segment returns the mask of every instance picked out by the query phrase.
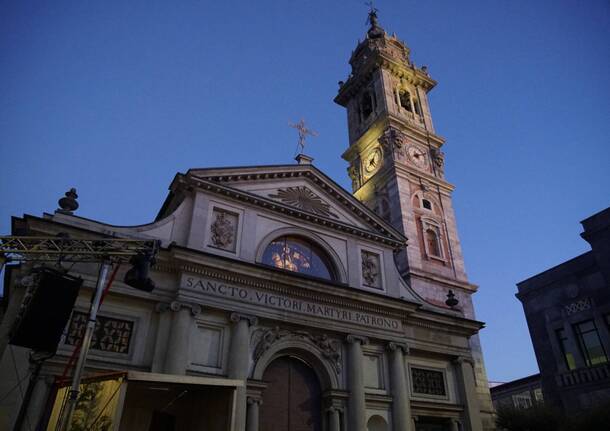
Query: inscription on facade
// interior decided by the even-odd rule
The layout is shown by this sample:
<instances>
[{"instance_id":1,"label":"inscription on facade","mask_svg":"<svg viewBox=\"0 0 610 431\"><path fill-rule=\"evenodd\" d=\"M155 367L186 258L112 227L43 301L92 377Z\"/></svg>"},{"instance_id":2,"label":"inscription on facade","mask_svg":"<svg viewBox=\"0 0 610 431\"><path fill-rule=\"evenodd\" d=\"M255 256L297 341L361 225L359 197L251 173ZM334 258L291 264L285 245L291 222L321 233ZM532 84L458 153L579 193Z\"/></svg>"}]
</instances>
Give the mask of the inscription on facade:
<instances>
[{"instance_id":1,"label":"inscription on facade","mask_svg":"<svg viewBox=\"0 0 610 431\"><path fill-rule=\"evenodd\" d=\"M212 280L195 277L184 277L183 286L188 289L200 291L213 296L229 298L260 305L275 309L293 312L316 317L320 317L343 322L351 323L374 328L398 331L402 328L400 320L365 312L356 311L334 306L294 298L284 295L266 292L250 288L231 285Z\"/></svg>"}]
</instances>

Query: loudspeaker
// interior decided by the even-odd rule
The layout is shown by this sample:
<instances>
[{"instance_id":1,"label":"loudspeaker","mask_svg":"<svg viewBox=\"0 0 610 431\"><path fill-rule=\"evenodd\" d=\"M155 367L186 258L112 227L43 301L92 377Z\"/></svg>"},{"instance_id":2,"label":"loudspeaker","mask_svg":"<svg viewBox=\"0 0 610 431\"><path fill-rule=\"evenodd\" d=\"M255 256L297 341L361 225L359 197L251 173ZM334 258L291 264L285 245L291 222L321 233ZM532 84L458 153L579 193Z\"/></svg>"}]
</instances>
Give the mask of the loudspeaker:
<instances>
[{"instance_id":1,"label":"loudspeaker","mask_svg":"<svg viewBox=\"0 0 610 431\"><path fill-rule=\"evenodd\" d=\"M76 300L83 280L49 268L36 269L35 283L26 294L17 317L10 332L10 344L30 348L34 350L52 353L56 352L59 341L73 309Z\"/></svg>"}]
</instances>

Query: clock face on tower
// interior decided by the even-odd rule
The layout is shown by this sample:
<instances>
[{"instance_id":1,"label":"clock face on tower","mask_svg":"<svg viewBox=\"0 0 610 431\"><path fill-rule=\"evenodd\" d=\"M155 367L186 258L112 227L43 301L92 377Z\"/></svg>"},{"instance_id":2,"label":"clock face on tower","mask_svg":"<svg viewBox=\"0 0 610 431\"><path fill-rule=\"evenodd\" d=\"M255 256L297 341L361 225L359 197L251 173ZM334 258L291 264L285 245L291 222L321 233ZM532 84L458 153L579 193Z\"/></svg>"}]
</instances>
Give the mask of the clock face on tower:
<instances>
[{"instance_id":1,"label":"clock face on tower","mask_svg":"<svg viewBox=\"0 0 610 431\"><path fill-rule=\"evenodd\" d=\"M364 163L363 167L366 174L369 176L378 170L381 165L382 161L382 156L381 149L378 147L368 153L364 159Z\"/></svg>"},{"instance_id":2,"label":"clock face on tower","mask_svg":"<svg viewBox=\"0 0 610 431\"><path fill-rule=\"evenodd\" d=\"M427 152L425 148L416 145L412 145L407 149L407 153L410 161L419 168L425 168L428 163Z\"/></svg>"}]
</instances>

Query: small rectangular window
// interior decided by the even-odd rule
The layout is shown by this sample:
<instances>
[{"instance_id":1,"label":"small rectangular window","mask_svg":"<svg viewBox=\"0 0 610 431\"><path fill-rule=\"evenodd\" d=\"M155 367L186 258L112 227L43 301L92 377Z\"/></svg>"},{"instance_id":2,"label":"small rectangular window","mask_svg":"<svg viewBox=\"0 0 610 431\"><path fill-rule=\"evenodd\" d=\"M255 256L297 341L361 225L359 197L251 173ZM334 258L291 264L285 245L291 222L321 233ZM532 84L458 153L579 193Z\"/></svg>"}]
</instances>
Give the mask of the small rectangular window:
<instances>
[{"instance_id":1,"label":"small rectangular window","mask_svg":"<svg viewBox=\"0 0 610 431\"><path fill-rule=\"evenodd\" d=\"M565 333L565 329L558 329L556 332L560 346L566 365L569 370L575 370L576 366L573 352L571 352L567 343L568 339Z\"/></svg>"},{"instance_id":2,"label":"small rectangular window","mask_svg":"<svg viewBox=\"0 0 610 431\"><path fill-rule=\"evenodd\" d=\"M416 368L411 368L413 393L438 396L446 396L446 391L445 387L444 374L443 372L426 369Z\"/></svg>"},{"instance_id":3,"label":"small rectangular window","mask_svg":"<svg viewBox=\"0 0 610 431\"><path fill-rule=\"evenodd\" d=\"M587 366L592 366L608 362L607 356L602 344L595 324L591 319L574 325L575 332L577 336L580 349L586 362Z\"/></svg>"}]
</instances>

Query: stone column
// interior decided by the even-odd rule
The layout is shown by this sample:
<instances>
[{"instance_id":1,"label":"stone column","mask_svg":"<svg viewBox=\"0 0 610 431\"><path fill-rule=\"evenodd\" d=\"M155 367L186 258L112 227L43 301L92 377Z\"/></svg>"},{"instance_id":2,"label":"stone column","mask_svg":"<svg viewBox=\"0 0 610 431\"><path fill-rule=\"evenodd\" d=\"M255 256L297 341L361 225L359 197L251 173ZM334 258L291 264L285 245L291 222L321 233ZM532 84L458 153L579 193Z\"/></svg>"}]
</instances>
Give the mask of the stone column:
<instances>
[{"instance_id":1,"label":"stone column","mask_svg":"<svg viewBox=\"0 0 610 431\"><path fill-rule=\"evenodd\" d=\"M347 335L348 350L348 363L347 372L348 386L350 393L348 403L348 425L347 429L351 431L366 431L366 406L364 385L362 345L368 343L368 338L355 335Z\"/></svg>"},{"instance_id":2,"label":"stone column","mask_svg":"<svg viewBox=\"0 0 610 431\"><path fill-rule=\"evenodd\" d=\"M261 399L251 397L247 397L247 416L246 431L259 431L259 406L263 403Z\"/></svg>"},{"instance_id":3,"label":"stone column","mask_svg":"<svg viewBox=\"0 0 610 431\"><path fill-rule=\"evenodd\" d=\"M45 410L46 403L51 391L52 384L54 380L51 376L40 376L33 385L35 385L27 409L26 418L21 428L23 430L35 429L37 425L40 421Z\"/></svg>"},{"instance_id":4,"label":"stone column","mask_svg":"<svg viewBox=\"0 0 610 431\"><path fill-rule=\"evenodd\" d=\"M482 431L481 417L479 408L474 376L474 361L469 358L459 357L454 360L458 373L458 379L463 405L464 403L465 423L466 431Z\"/></svg>"},{"instance_id":5,"label":"stone column","mask_svg":"<svg viewBox=\"0 0 610 431\"><path fill-rule=\"evenodd\" d=\"M328 425L329 423L328 431L340 431L340 409L334 406L327 409L328 415Z\"/></svg>"},{"instance_id":6,"label":"stone column","mask_svg":"<svg viewBox=\"0 0 610 431\"><path fill-rule=\"evenodd\" d=\"M175 301L170 304L170 309L175 312L172 317L170 336L168 342L164 368L166 373L170 374L185 375L188 363L189 342L193 323L193 317L201 313L201 306L194 304L189 304Z\"/></svg>"},{"instance_id":7,"label":"stone column","mask_svg":"<svg viewBox=\"0 0 610 431\"><path fill-rule=\"evenodd\" d=\"M387 346L389 353L390 372L392 396L393 396L392 413L395 431L414 431L412 424L410 400L408 394L407 381L407 376L405 372L405 364L404 357L409 351L407 345L393 342L389 342Z\"/></svg>"},{"instance_id":8,"label":"stone column","mask_svg":"<svg viewBox=\"0 0 610 431\"><path fill-rule=\"evenodd\" d=\"M256 317L237 313L232 313L230 319L233 323L231 332L230 353L228 368L228 378L234 379L243 380L245 386L237 388L236 392L235 427L235 431L244 431L246 428L246 381L248 376L250 353L249 355L250 333L249 326L255 325L257 320Z\"/></svg>"},{"instance_id":9,"label":"stone column","mask_svg":"<svg viewBox=\"0 0 610 431\"><path fill-rule=\"evenodd\" d=\"M451 431L459 431L459 423L457 419L450 419L450 425Z\"/></svg>"},{"instance_id":10,"label":"stone column","mask_svg":"<svg viewBox=\"0 0 610 431\"><path fill-rule=\"evenodd\" d=\"M156 338L151 367L151 372L156 373L162 373L164 370L164 366L168 348L168 342L171 338L170 330L171 330L172 316L169 303L156 303L155 310L158 314L158 322Z\"/></svg>"}]
</instances>

